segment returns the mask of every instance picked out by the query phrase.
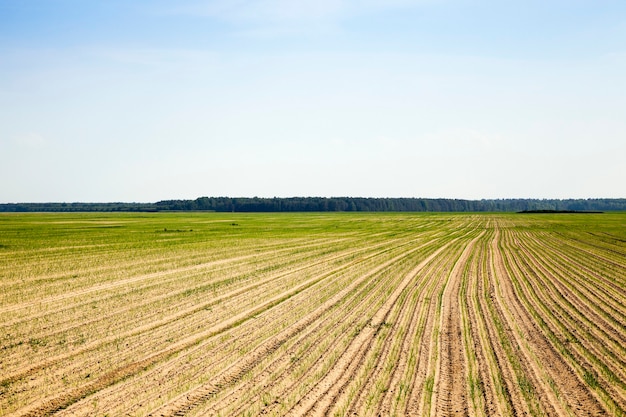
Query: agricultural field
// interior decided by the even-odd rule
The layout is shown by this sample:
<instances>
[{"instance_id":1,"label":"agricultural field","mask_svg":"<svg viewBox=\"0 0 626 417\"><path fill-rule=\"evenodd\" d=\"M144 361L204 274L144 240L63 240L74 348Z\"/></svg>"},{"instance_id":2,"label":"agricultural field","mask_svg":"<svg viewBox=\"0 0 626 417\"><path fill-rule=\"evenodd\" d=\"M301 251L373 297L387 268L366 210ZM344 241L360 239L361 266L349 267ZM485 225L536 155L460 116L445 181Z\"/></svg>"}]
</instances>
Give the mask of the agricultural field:
<instances>
[{"instance_id":1,"label":"agricultural field","mask_svg":"<svg viewBox=\"0 0 626 417\"><path fill-rule=\"evenodd\" d=\"M626 213L580 214L331 213L265 214L215 213L53 213L0 215L0 416L250 416L257 415L294 416L450 416L626 416Z\"/></svg>"}]
</instances>

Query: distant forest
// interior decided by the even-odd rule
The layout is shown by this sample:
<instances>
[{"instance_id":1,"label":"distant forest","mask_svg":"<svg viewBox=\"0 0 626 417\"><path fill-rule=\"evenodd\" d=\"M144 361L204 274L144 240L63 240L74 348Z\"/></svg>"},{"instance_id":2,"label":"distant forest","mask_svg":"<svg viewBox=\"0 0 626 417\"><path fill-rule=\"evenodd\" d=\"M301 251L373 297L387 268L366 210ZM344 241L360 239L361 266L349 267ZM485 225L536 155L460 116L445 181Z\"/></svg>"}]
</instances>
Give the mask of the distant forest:
<instances>
[{"instance_id":1,"label":"distant forest","mask_svg":"<svg viewBox=\"0 0 626 417\"><path fill-rule=\"evenodd\" d=\"M499 199L477 200L446 199L406 198L300 197L286 198L257 198L201 197L194 200L167 200L153 203L18 203L0 204L0 212L139 212L184 211L247 212L577 212L626 211L626 199Z\"/></svg>"}]
</instances>

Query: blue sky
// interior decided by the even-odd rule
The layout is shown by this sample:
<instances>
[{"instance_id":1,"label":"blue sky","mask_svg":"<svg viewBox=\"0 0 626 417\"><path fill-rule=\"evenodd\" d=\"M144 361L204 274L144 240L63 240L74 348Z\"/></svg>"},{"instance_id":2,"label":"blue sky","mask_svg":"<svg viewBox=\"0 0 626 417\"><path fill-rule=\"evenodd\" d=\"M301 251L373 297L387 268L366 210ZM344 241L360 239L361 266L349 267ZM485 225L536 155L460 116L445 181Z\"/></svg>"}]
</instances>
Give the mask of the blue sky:
<instances>
[{"instance_id":1,"label":"blue sky","mask_svg":"<svg viewBox=\"0 0 626 417\"><path fill-rule=\"evenodd\" d=\"M626 198L626 1L346 0L291 1L281 0L84 1L72 0L0 0L0 202L93 201L144 201L205 196L322 196L488 198Z\"/></svg>"}]
</instances>

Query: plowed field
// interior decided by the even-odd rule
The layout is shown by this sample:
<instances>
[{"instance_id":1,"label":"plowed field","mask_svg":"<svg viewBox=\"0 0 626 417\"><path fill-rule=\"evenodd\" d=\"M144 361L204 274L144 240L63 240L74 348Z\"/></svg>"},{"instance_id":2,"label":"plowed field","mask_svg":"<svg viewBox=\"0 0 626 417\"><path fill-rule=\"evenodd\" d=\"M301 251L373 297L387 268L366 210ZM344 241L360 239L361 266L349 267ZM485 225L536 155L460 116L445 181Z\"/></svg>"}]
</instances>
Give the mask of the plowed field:
<instances>
[{"instance_id":1,"label":"plowed field","mask_svg":"<svg viewBox=\"0 0 626 417\"><path fill-rule=\"evenodd\" d=\"M0 416L247 416L256 415L299 416L347 415L370 416L525 416L626 416L626 213L590 214L227 214L207 213L93 214L0 214Z\"/></svg>"}]
</instances>

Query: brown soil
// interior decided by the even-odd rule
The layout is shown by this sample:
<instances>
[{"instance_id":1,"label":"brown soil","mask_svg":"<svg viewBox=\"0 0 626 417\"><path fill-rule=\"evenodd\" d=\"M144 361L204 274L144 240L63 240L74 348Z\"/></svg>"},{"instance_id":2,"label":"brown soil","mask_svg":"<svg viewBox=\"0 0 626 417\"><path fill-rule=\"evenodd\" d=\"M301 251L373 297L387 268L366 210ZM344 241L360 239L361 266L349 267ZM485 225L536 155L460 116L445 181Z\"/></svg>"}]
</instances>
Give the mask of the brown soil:
<instances>
[{"instance_id":1,"label":"brown soil","mask_svg":"<svg viewBox=\"0 0 626 417\"><path fill-rule=\"evenodd\" d=\"M4 335L0 365L0 416L87 416L91 415L196 416L206 415L347 416L579 416L626 415L626 344L624 274L626 263L614 254L623 249L575 241L559 246L559 238L510 226L510 218L475 215L457 219L444 230L402 231L391 237L384 234L303 241L291 246L267 245L245 254L167 268L103 281L35 299L26 299L0 308L6 334L27 325L33 335L19 334L19 340ZM81 343L62 345L62 335L82 332L98 336ZM86 307L99 302L112 308L100 314ZM62 317L68 311L83 312L74 318Z\"/></svg>"}]
</instances>

